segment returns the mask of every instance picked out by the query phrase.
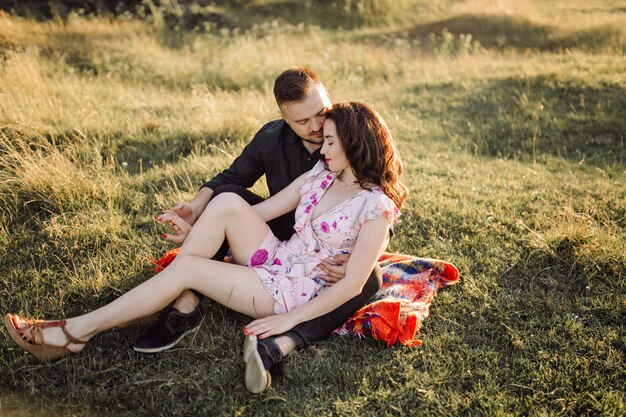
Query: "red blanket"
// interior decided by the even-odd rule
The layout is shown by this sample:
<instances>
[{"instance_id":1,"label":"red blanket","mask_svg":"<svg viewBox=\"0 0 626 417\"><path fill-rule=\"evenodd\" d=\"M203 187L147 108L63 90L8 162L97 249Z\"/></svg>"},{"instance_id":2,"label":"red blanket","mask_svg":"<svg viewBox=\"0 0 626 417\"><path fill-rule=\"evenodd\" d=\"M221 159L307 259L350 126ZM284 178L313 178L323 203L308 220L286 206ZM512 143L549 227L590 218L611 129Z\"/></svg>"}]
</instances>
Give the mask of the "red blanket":
<instances>
[{"instance_id":1,"label":"red blanket","mask_svg":"<svg viewBox=\"0 0 626 417\"><path fill-rule=\"evenodd\" d=\"M428 317L430 305L437 293L438 289L458 283L459 273L455 266L445 261L415 257L401 254L384 253L378 261L383 272L383 285L372 302L355 313L348 321L333 333L343 335L351 334L382 340L389 346L399 343L409 346L419 346L422 342L414 337L421 327L423 320ZM168 252L157 261L152 261L156 264L155 271L159 272L172 262L178 253L178 248Z\"/></svg>"}]
</instances>

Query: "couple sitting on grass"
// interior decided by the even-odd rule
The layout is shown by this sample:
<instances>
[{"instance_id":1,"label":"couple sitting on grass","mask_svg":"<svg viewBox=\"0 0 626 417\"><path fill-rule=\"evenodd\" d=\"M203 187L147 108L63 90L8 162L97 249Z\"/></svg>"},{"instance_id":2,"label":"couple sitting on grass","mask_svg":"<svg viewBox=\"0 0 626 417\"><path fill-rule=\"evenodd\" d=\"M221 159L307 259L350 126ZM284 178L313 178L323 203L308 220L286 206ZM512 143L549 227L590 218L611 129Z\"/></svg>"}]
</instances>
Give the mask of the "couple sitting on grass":
<instances>
[{"instance_id":1,"label":"couple sitting on grass","mask_svg":"<svg viewBox=\"0 0 626 417\"><path fill-rule=\"evenodd\" d=\"M331 105L327 92L317 76L307 68L295 67L284 72L275 80L274 93L282 118L266 124L227 169L205 184L189 203L179 203L156 218L169 225L170 231L163 237L182 244L179 254L166 269L107 305L84 315L60 321L39 321L6 314L5 324L11 336L19 345L42 361L50 362L82 350L90 339L100 332L161 311L158 321L135 343L134 350L147 353L159 352L174 346L185 334L199 327L202 317L199 305L203 295L255 320L244 327L245 386L252 392L262 392L270 386L272 370L296 347L302 348L328 335L368 302L381 286L382 274L376 262L388 243L391 228L408 193L399 179L402 169L391 135L381 117L368 105L356 102ZM246 190L265 174L271 197L266 201ZM220 262L229 249L233 263Z\"/></svg>"}]
</instances>

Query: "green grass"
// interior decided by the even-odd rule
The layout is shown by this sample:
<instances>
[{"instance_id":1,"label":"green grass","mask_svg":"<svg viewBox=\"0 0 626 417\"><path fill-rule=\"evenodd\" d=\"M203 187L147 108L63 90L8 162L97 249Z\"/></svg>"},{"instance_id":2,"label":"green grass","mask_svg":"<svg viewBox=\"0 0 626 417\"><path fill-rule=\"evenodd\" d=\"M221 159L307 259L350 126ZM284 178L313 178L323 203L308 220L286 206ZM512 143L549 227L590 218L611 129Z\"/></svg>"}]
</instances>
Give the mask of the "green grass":
<instances>
[{"instance_id":1,"label":"green grass","mask_svg":"<svg viewBox=\"0 0 626 417\"><path fill-rule=\"evenodd\" d=\"M153 357L134 353L130 347L142 328L118 328L96 337L82 354L47 367L20 351L3 331L0 344L0 415L57 415L590 415L620 416L626 414L626 151L624 146L626 66L624 59L626 8L625 1L402 1L397 8L371 12L386 1L334 2L362 6L346 15L327 2L266 1L177 9L177 2L146 16L91 17L80 14L38 21L0 13L0 310L46 318L69 317L105 304L150 276L150 261L173 246L161 240L152 215L178 200L191 198L200 184L225 167L263 123L277 115L270 89L275 76L290 65L310 65L326 82L334 100L363 100L377 107L391 128L405 163L405 181L411 192L390 250L451 261L462 271L460 285L440 291L420 334L422 348L386 347L376 341L334 336L286 359L283 379L262 395L250 395L242 385L241 329L249 320L209 301L202 330L171 351Z\"/></svg>"}]
</instances>

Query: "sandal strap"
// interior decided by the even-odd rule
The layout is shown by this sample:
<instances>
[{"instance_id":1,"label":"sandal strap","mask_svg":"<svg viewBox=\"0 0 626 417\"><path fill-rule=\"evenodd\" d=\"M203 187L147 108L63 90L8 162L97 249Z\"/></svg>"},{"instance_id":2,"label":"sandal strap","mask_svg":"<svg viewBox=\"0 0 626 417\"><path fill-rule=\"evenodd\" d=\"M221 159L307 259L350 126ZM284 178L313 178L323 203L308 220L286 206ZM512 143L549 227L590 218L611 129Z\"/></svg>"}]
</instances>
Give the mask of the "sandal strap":
<instances>
[{"instance_id":1,"label":"sandal strap","mask_svg":"<svg viewBox=\"0 0 626 417\"><path fill-rule=\"evenodd\" d=\"M79 340L72 336L67 330L65 326L66 324L66 320L61 320L59 326L62 330L67 340L67 342L64 346L64 348L66 348L71 344L85 344L88 342Z\"/></svg>"},{"instance_id":2,"label":"sandal strap","mask_svg":"<svg viewBox=\"0 0 626 417\"><path fill-rule=\"evenodd\" d=\"M79 340L71 335L66 328L67 321L65 319L61 320L52 321L32 320L27 320L28 327L27 331L31 334L32 338L36 344L41 345L45 344L43 333L43 329L47 328L56 327L60 327L63 332L65 336L67 341L63 348L67 349L70 344L85 344L88 342Z\"/></svg>"}]
</instances>

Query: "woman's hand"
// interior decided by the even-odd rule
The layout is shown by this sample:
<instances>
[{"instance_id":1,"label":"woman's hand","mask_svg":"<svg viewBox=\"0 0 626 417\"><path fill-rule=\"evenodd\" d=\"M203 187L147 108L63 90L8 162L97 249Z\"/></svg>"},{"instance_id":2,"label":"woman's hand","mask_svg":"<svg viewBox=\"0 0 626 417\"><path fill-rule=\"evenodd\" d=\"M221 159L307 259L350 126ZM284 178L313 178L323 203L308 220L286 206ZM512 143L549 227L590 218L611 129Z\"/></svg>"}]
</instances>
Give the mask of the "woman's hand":
<instances>
[{"instance_id":1,"label":"woman's hand","mask_svg":"<svg viewBox=\"0 0 626 417\"><path fill-rule=\"evenodd\" d=\"M274 315L263 318L257 319L245 326L243 330L246 335L248 334L257 336L261 339L271 336L281 334L291 329L298 324L294 318L288 313L283 314Z\"/></svg>"},{"instance_id":2,"label":"woman's hand","mask_svg":"<svg viewBox=\"0 0 626 417\"><path fill-rule=\"evenodd\" d=\"M162 214L158 216L156 220L159 222L165 222L169 226L171 233L165 233L161 236L173 242L179 243L183 243L192 228L188 223L175 212L170 210L165 210Z\"/></svg>"}]
</instances>

